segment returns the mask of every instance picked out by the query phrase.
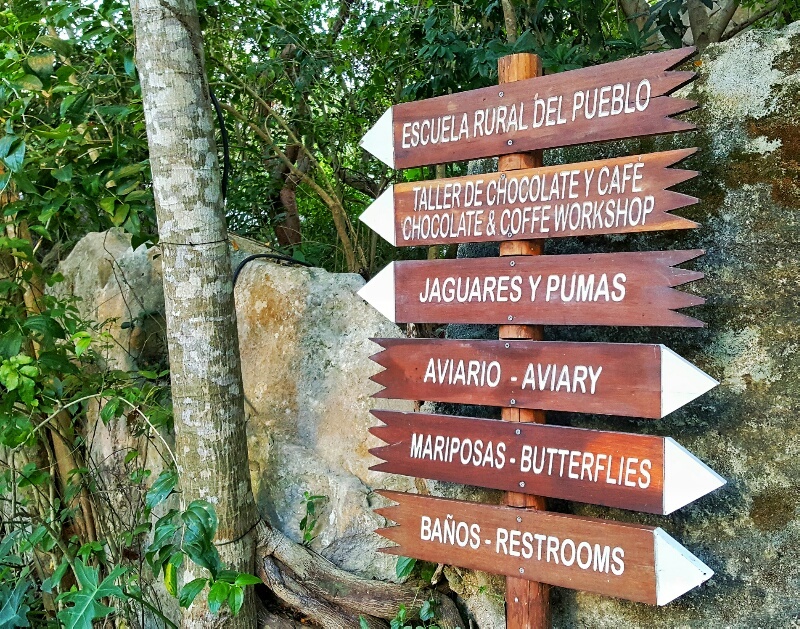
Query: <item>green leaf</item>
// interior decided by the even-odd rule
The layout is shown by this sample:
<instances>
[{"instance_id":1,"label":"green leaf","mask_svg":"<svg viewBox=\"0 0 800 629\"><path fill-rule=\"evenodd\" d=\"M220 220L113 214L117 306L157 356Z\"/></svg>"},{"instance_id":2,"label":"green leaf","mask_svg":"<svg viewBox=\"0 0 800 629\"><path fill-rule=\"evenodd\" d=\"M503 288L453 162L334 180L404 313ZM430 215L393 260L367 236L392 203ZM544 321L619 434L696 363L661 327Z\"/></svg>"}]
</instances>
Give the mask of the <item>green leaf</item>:
<instances>
[{"instance_id":1,"label":"green leaf","mask_svg":"<svg viewBox=\"0 0 800 629\"><path fill-rule=\"evenodd\" d=\"M164 582L167 592L172 596L177 596L178 592L177 587L177 568L170 560L164 567Z\"/></svg>"},{"instance_id":2,"label":"green leaf","mask_svg":"<svg viewBox=\"0 0 800 629\"><path fill-rule=\"evenodd\" d=\"M369 626L366 620L363 616L359 615L359 628L362 629L369 629Z\"/></svg>"},{"instance_id":3,"label":"green leaf","mask_svg":"<svg viewBox=\"0 0 800 629\"><path fill-rule=\"evenodd\" d=\"M118 415L121 404L121 400L118 398L111 398L102 408L100 414L101 421L106 424Z\"/></svg>"},{"instance_id":4,"label":"green leaf","mask_svg":"<svg viewBox=\"0 0 800 629\"><path fill-rule=\"evenodd\" d=\"M0 602L4 603L0 607L0 627L10 629L18 627L29 627L30 625L27 619L27 615L30 610L30 606L26 602L26 593L33 583L22 575L17 581L12 592L5 585L0 585Z\"/></svg>"},{"instance_id":5,"label":"green leaf","mask_svg":"<svg viewBox=\"0 0 800 629\"><path fill-rule=\"evenodd\" d=\"M208 595L208 605L209 609L213 614L217 614L221 606L227 599L229 595L231 587L229 584L222 581L216 581L211 588Z\"/></svg>"},{"instance_id":6,"label":"green leaf","mask_svg":"<svg viewBox=\"0 0 800 629\"><path fill-rule=\"evenodd\" d=\"M105 197L98 202L100 206L105 212L109 214L114 214L115 197Z\"/></svg>"},{"instance_id":7,"label":"green leaf","mask_svg":"<svg viewBox=\"0 0 800 629\"><path fill-rule=\"evenodd\" d=\"M87 331L82 331L77 333L72 336L72 340L74 343L76 356L80 357L90 345L92 341L92 337Z\"/></svg>"},{"instance_id":8,"label":"green leaf","mask_svg":"<svg viewBox=\"0 0 800 629\"><path fill-rule=\"evenodd\" d=\"M112 223L117 227L121 226L125 221L128 217L130 209L130 205L126 203L121 204L117 205L111 218Z\"/></svg>"},{"instance_id":9,"label":"green leaf","mask_svg":"<svg viewBox=\"0 0 800 629\"><path fill-rule=\"evenodd\" d=\"M26 75L16 81L15 80L15 85L23 89L30 91L41 91L43 88L43 84L41 80L35 75L31 74L26 74Z\"/></svg>"},{"instance_id":10,"label":"green leaf","mask_svg":"<svg viewBox=\"0 0 800 629\"><path fill-rule=\"evenodd\" d=\"M419 612L419 616L422 621L427 621L433 619L435 615L432 601L430 599L423 602Z\"/></svg>"},{"instance_id":11,"label":"green leaf","mask_svg":"<svg viewBox=\"0 0 800 629\"><path fill-rule=\"evenodd\" d=\"M45 314L28 316L22 327L29 330L38 332L48 341L57 338L64 338L64 330L60 324L52 317Z\"/></svg>"},{"instance_id":12,"label":"green leaf","mask_svg":"<svg viewBox=\"0 0 800 629\"><path fill-rule=\"evenodd\" d=\"M69 164L57 169L52 171L52 176L59 181L64 182L70 182L73 176L73 168L71 164Z\"/></svg>"},{"instance_id":13,"label":"green leaf","mask_svg":"<svg viewBox=\"0 0 800 629\"><path fill-rule=\"evenodd\" d=\"M106 597L126 598L120 587L116 585L116 581L125 574L126 569L117 566L98 586L98 568L86 566L80 558L75 558L73 570L79 589L63 593L56 600L72 605L60 611L57 615L64 625L73 629L92 629L93 619L102 618L116 610L99 602Z\"/></svg>"},{"instance_id":14,"label":"green leaf","mask_svg":"<svg viewBox=\"0 0 800 629\"><path fill-rule=\"evenodd\" d=\"M130 55L126 55L124 59L124 69L126 74L132 78L135 78L136 69L134 60Z\"/></svg>"},{"instance_id":15,"label":"green leaf","mask_svg":"<svg viewBox=\"0 0 800 629\"><path fill-rule=\"evenodd\" d=\"M24 139L17 139L13 144L11 149L6 154L3 158L3 161L9 169L11 171L15 173L21 169L23 164L26 150L26 145Z\"/></svg>"},{"instance_id":16,"label":"green leaf","mask_svg":"<svg viewBox=\"0 0 800 629\"><path fill-rule=\"evenodd\" d=\"M262 580L258 577L250 574L244 573L240 573L236 578L234 582L235 586L241 586L261 584Z\"/></svg>"},{"instance_id":17,"label":"green leaf","mask_svg":"<svg viewBox=\"0 0 800 629\"><path fill-rule=\"evenodd\" d=\"M173 470L164 470L157 478L147 493L145 503L147 507L151 509L162 502L173 492L178 480L177 473Z\"/></svg>"},{"instance_id":18,"label":"green leaf","mask_svg":"<svg viewBox=\"0 0 800 629\"><path fill-rule=\"evenodd\" d=\"M400 556L397 561L396 568L396 575L398 579L403 579L409 576L413 570L416 563L416 559L412 558L404 557Z\"/></svg>"},{"instance_id":19,"label":"green leaf","mask_svg":"<svg viewBox=\"0 0 800 629\"><path fill-rule=\"evenodd\" d=\"M55 55L51 53L46 53L42 54L30 54L26 60L29 68L37 75L46 77L53 73L55 62Z\"/></svg>"},{"instance_id":20,"label":"green leaf","mask_svg":"<svg viewBox=\"0 0 800 629\"><path fill-rule=\"evenodd\" d=\"M235 616L239 613L244 601L244 588L234 585L230 587L230 593L228 597L228 604L231 610L233 616Z\"/></svg>"},{"instance_id":21,"label":"green leaf","mask_svg":"<svg viewBox=\"0 0 800 629\"><path fill-rule=\"evenodd\" d=\"M205 587L209 580L205 578L197 578L182 586L179 597L179 605L183 608L188 608L193 602L197 596Z\"/></svg>"},{"instance_id":22,"label":"green leaf","mask_svg":"<svg viewBox=\"0 0 800 629\"><path fill-rule=\"evenodd\" d=\"M69 57L71 53L72 47L71 43L67 40L62 39L58 37L47 35L40 35L37 40L39 44L52 50L64 57Z\"/></svg>"}]
</instances>

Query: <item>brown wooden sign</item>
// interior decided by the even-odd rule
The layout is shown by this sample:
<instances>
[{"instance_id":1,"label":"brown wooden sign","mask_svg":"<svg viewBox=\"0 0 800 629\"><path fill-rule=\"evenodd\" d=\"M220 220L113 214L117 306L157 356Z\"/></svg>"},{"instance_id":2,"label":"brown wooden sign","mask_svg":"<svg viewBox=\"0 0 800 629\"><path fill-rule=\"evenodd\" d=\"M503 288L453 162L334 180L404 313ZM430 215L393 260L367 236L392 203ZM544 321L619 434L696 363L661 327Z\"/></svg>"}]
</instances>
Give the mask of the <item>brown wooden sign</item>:
<instances>
[{"instance_id":1,"label":"brown wooden sign","mask_svg":"<svg viewBox=\"0 0 800 629\"><path fill-rule=\"evenodd\" d=\"M704 273L672 267L703 254L701 250L684 251L638 252L545 256L513 256L498 258L392 262L359 291L360 295L393 322L468 323L704 327L703 322L672 310L703 304L704 298L676 290L671 287L702 278Z\"/></svg>"},{"instance_id":2,"label":"brown wooden sign","mask_svg":"<svg viewBox=\"0 0 800 629\"><path fill-rule=\"evenodd\" d=\"M383 550L388 553L516 577L653 604L663 605L707 580L714 572L660 528L508 507L487 505L380 490L380 495L400 504L375 510L381 515L397 523L394 527L379 529L377 533L399 545Z\"/></svg>"},{"instance_id":3,"label":"brown wooden sign","mask_svg":"<svg viewBox=\"0 0 800 629\"><path fill-rule=\"evenodd\" d=\"M372 414L386 425L370 428L370 432L389 445L371 449L370 453L386 462L372 466L372 470L595 504L666 515L725 484L725 480L671 438L583 429L532 423L515 423L453 416L373 410Z\"/></svg>"},{"instance_id":4,"label":"brown wooden sign","mask_svg":"<svg viewBox=\"0 0 800 629\"><path fill-rule=\"evenodd\" d=\"M370 358L386 369L370 378L385 388L372 397L418 400L616 415L659 419L716 386L718 382L663 345L596 343L430 339L372 339L384 349Z\"/></svg>"},{"instance_id":5,"label":"brown wooden sign","mask_svg":"<svg viewBox=\"0 0 800 629\"><path fill-rule=\"evenodd\" d=\"M693 108L696 102L666 96L694 78L694 72L668 71L694 54L695 49L691 47L638 57L591 67L403 104L392 106L361 140L361 146L393 168L403 168L580 144L693 129L695 125L669 117Z\"/></svg>"},{"instance_id":6,"label":"brown wooden sign","mask_svg":"<svg viewBox=\"0 0 800 629\"><path fill-rule=\"evenodd\" d=\"M694 228L698 223L667 213L675 209L696 203L698 199L666 189L697 175L694 171L667 168L697 151L692 148L582 163L467 176L456 178L397 184L386 190L359 218L393 245L404 246L531 239Z\"/></svg>"}]
</instances>

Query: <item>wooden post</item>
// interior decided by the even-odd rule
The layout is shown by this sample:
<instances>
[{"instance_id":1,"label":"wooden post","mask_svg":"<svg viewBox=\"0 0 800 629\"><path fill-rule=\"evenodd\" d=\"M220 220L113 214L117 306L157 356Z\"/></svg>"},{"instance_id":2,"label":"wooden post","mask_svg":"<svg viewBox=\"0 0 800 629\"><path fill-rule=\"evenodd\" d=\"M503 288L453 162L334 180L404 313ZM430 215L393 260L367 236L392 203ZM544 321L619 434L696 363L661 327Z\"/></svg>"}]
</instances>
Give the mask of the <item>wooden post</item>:
<instances>
[{"instance_id":1,"label":"wooden post","mask_svg":"<svg viewBox=\"0 0 800 629\"><path fill-rule=\"evenodd\" d=\"M507 629L544 629L550 627L549 585L514 577L506 577L506 615ZM498 76L500 84L541 76L541 61L537 54L526 53L505 56L498 61ZM506 171L543 166L542 150L529 153L519 153L499 156L498 171ZM500 256L539 255L543 253L544 240L506 241L500 243ZM543 340L543 327L526 325L500 325L499 339L520 339ZM502 408L503 421L545 423L545 411L514 408ZM545 510L545 501L543 497L507 491L505 503L509 506Z\"/></svg>"}]
</instances>

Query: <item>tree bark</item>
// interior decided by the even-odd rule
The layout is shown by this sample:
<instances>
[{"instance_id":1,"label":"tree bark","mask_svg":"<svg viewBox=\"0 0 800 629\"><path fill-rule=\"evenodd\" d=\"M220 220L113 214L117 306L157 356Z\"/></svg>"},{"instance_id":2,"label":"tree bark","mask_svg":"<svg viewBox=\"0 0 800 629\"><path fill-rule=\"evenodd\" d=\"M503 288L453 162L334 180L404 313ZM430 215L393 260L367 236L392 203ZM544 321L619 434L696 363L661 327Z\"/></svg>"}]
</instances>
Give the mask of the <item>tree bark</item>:
<instances>
[{"instance_id":1,"label":"tree bark","mask_svg":"<svg viewBox=\"0 0 800 629\"><path fill-rule=\"evenodd\" d=\"M227 236L220 187L221 181L208 88L205 75L200 29L194 0L130 0L136 38L136 59L141 81L162 257L166 317L179 476L184 504L199 498L214 504L220 522L216 541L223 562L231 569L252 573L254 568L254 531L257 513L250 483L240 362ZM255 601L251 589L237 618L211 615L203 597L184 612L184 626L256 627ZM184 562L181 584L206 572Z\"/></svg>"},{"instance_id":2,"label":"tree bark","mask_svg":"<svg viewBox=\"0 0 800 629\"><path fill-rule=\"evenodd\" d=\"M708 12L706 7L701 0L688 0L687 7L688 16L694 44L697 48L699 53L702 53L711 41L710 36L710 24Z\"/></svg>"},{"instance_id":3,"label":"tree bark","mask_svg":"<svg viewBox=\"0 0 800 629\"><path fill-rule=\"evenodd\" d=\"M514 44L519 36L517 19L514 5L512 0L501 0L504 18L504 23L506 34L506 38L509 44Z\"/></svg>"}]
</instances>

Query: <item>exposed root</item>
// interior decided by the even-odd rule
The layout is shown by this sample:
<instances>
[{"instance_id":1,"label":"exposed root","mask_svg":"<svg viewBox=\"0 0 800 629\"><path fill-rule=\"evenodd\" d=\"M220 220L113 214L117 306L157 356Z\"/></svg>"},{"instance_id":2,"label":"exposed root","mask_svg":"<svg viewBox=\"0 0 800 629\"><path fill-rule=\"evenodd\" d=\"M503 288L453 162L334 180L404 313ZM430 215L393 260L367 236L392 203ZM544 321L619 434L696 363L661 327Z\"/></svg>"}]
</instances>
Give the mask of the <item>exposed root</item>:
<instances>
[{"instance_id":1,"label":"exposed root","mask_svg":"<svg viewBox=\"0 0 800 629\"><path fill-rule=\"evenodd\" d=\"M262 522L259 527L259 538L256 561L259 575L278 597L291 606L299 610L327 629L339 629L359 626L359 616L363 616L370 628L386 628L388 619L394 618L401 604L412 614L416 614L425 601L432 598L436 604L437 625L443 629L461 629L465 626L452 600L435 590L423 591L409 586L364 579L341 569L308 548L292 541L279 531Z\"/></svg>"}]
</instances>

